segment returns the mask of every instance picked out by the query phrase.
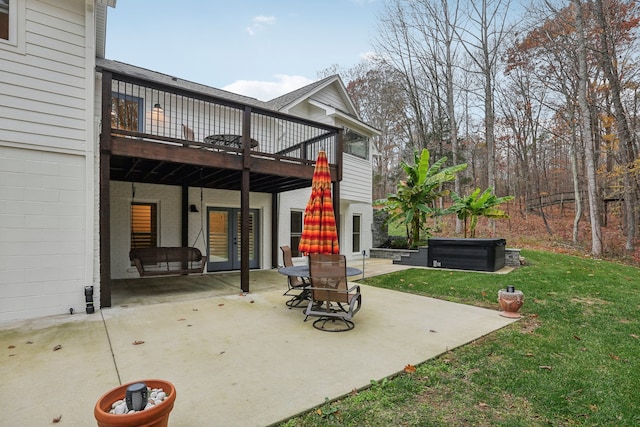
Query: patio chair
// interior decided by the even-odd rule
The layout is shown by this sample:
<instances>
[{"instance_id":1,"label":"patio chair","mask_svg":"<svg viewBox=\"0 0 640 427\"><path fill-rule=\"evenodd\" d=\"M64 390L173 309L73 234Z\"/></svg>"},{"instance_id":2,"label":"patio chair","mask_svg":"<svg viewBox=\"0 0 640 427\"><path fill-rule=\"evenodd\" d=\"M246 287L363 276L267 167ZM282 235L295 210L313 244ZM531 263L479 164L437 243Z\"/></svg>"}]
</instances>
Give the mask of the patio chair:
<instances>
[{"instance_id":1,"label":"patio chair","mask_svg":"<svg viewBox=\"0 0 640 427\"><path fill-rule=\"evenodd\" d=\"M183 139L189 141L195 141L194 131L191 128L184 124L182 124Z\"/></svg>"},{"instance_id":2,"label":"patio chair","mask_svg":"<svg viewBox=\"0 0 640 427\"><path fill-rule=\"evenodd\" d=\"M316 329L334 332L346 331L354 328L354 324L351 319L360 310L362 301L359 284L348 288L346 269L346 259L344 255L336 254L309 254L309 266L311 282L311 286L306 289L310 291L310 299L307 307L304 312L306 321L310 316L318 317L313 324Z\"/></svg>"},{"instance_id":3,"label":"patio chair","mask_svg":"<svg viewBox=\"0 0 640 427\"><path fill-rule=\"evenodd\" d=\"M288 276L288 289L283 295L292 297L285 304L290 308L298 307L302 302L307 301L309 292L304 288L309 285L309 283L306 278L292 276ZM290 246L285 245L280 247L283 255L283 263L285 267L289 267L293 266L292 254Z\"/></svg>"}]
</instances>

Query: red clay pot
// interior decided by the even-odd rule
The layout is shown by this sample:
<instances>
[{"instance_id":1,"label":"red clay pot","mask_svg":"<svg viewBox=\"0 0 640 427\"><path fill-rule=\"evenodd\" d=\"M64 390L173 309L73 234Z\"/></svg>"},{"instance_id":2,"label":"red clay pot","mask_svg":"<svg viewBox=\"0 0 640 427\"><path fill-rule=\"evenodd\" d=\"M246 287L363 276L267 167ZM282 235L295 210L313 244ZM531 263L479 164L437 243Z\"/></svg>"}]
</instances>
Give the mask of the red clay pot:
<instances>
[{"instance_id":1,"label":"red clay pot","mask_svg":"<svg viewBox=\"0 0 640 427\"><path fill-rule=\"evenodd\" d=\"M509 318L519 318L523 317L517 312L523 304L524 300L524 296L522 292L518 290L513 290L511 293L506 290L500 290L498 293L498 301L502 310L500 313L501 316Z\"/></svg>"},{"instance_id":2,"label":"red clay pot","mask_svg":"<svg viewBox=\"0 0 640 427\"><path fill-rule=\"evenodd\" d=\"M124 384L105 393L97 402L94 409L94 415L97 421L98 427L167 427L170 413L173 408L176 397L175 387L168 381L156 379L145 379ZM164 401L160 404L152 408L131 414L109 414L113 402L125 398L127 386L140 382L144 382L149 388L162 388L167 395Z\"/></svg>"}]
</instances>

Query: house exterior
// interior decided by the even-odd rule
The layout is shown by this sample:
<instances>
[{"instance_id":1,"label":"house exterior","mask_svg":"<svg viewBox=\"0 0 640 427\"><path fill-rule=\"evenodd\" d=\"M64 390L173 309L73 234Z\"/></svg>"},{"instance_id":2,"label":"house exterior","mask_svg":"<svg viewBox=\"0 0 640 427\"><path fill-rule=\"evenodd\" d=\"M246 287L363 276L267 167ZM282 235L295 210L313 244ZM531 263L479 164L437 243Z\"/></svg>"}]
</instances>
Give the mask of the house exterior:
<instances>
[{"instance_id":1,"label":"house exterior","mask_svg":"<svg viewBox=\"0 0 640 427\"><path fill-rule=\"evenodd\" d=\"M194 246L207 255L206 274L230 270L241 271L241 290L248 291L250 271L276 267L282 263L279 245L296 246L318 150L325 150L329 158L342 253L352 259L371 246L371 156L369 138L379 133L359 120L339 76L329 77L267 103L104 58L107 9L115 6L115 0L4 0L0 2L0 321L85 311L85 286L93 286L95 307L110 307L113 280L139 277L127 254L133 246Z\"/></svg>"}]
</instances>

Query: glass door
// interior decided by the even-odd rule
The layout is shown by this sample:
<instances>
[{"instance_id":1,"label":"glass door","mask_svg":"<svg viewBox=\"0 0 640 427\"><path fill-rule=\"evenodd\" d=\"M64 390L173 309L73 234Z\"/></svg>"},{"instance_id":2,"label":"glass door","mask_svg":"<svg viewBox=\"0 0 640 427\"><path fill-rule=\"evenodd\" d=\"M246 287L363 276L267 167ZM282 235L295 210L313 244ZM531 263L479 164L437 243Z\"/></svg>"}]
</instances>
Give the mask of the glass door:
<instances>
[{"instance_id":1,"label":"glass door","mask_svg":"<svg viewBox=\"0 0 640 427\"><path fill-rule=\"evenodd\" d=\"M234 208L208 208L207 212L208 248L208 256L207 271L239 270L241 261L240 229L241 225L240 209ZM249 211L250 232L249 241L249 268L258 268L259 252L259 232L258 228L259 212L255 208Z\"/></svg>"}]
</instances>

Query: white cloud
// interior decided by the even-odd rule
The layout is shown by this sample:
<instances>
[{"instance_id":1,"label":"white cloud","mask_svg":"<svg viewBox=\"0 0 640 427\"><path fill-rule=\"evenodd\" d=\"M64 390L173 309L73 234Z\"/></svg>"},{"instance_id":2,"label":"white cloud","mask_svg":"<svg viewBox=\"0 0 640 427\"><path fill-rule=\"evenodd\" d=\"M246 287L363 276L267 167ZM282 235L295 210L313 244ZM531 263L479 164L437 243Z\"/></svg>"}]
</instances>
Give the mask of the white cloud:
<instances>
[{"instance_id":1,"label":"white cloud","mask_svg":"<svg viewBox=\"0 0 640 427\"><path fill-rule=\"evenodd\" d=\"M253 97L263 101L267 101L300 88L313 82L312 80L302 76L295 76L279 74L274 76L276 81L239 80L221 88L228 91L246 96Z\"/></svg>"},{"instance_id":2,"label":"white cloud","mask_svg":"<svg viewBox=\"0 0 640 427\"><path fill-rule=\"evenodd\" d=\"M260 15L253 18L250 26L246 27L248 34L252 36L264 28L269 25L274 25L276 22L276 18L273 16L264 16Z\"/></svg>"}]
</instances>

